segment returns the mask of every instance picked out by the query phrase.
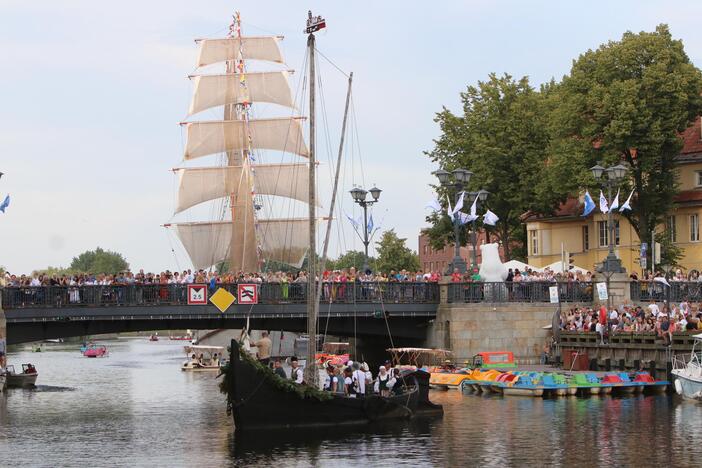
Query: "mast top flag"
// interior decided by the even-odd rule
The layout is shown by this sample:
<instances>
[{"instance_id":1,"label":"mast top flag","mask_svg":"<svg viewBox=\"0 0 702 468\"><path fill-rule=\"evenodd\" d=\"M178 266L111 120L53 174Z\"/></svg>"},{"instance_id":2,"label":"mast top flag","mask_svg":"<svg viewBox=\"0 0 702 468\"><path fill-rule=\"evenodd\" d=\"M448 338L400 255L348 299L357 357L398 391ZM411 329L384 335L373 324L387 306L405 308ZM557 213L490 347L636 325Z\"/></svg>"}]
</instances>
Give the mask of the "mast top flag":
<instances>
[{"instance_id":1,"label":"mast top flag","mask_svg":"<svg viewBox=\"0 0 702 468\"><path fill-rule=\"evenodd\" d=\"M309 10L308 13L307 26L303 32L306 34L311 34L320 30L326 27L326 23L324 18L320 16L313 16L311 10Z\"/></svg>"}]
</instances>

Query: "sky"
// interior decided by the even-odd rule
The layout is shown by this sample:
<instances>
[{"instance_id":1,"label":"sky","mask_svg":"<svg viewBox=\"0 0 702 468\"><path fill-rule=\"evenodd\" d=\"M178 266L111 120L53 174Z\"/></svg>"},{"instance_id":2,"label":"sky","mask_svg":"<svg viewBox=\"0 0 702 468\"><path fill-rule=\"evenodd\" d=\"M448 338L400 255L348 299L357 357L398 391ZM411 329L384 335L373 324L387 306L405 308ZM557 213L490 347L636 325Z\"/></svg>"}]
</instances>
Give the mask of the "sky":
<instances>
[{"instance_id":1,"label":"sky","mask_svg":"<svg viewBox=\"0 0 702 468\"><path fill-rule=\"evenodd\" d=\"M519 1L385 2L207 1L164 0L105 2L86 0L48 1L0 0L0 173L0 199L10 193L11 205L0 217L0 265L14 273L70 264L72 257L97 246L123 253L133 269L153 271L188 267L190 262L173 233L161 226L176 219L206 220L204 208L174 219L175 179L170 169L182 163L183 135L178 123L184 120L192 91L187 75L193 73L197 51L193 38L224 37L234 10L241 11L244 35L283 34L282 50L288 67L297 71L291 84L297 89L307 41L302 33L308 9L326 17L328 28L317 35L317 48L344 72L353 71L354 145L347 152L339 195L343 201L330 249L332 257L348 249L363 249L342 214L359 215L347 192L356 184L383 188L380 202L374 208L375 223L383 230L394 228L413 250L427 214L425 206L432 198L433 170L437 169L423 152L431 149L439 131L433 116L444 107L460 112L460 93L492 72L529 77L534 85L565 75L578 54L620 37L626 31L652 31L658 23L668 23L675 38L682 39L689 57L698 66L702 66L702 37L699 33L702 2L607 1L603 2ZM337 145L347 78L323 58L319 58L329 130L320 146L331 149L319 159L330 162ZM329 163L319 174L329 174Z\"/></svg>"}]
</instances>

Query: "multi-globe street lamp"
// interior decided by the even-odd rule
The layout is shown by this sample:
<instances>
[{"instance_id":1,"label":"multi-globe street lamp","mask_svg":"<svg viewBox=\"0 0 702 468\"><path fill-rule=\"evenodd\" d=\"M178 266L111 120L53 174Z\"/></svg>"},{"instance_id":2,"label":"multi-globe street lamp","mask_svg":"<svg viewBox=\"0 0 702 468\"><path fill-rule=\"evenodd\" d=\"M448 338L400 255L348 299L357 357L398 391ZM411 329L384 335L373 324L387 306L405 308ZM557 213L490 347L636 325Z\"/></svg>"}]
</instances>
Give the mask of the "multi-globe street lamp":
<instances>
[{"instance_id":1,"label":"multi-globe street lamp","mask_svg":"<svg viewBox=\"0 0 702 468\"><path fill-rule=\"evenodd\" d=\"M620 164L606 168L599 165L593 166L590 170L596 180L601 182L607 190L608 200L612 201L612 195L613 189L618 187L624 179L628 171L627 167ZM607 256L601 264L599 270L604 273L623 273L626 271L622 265L621 260L617 258L614 251L615 243L615 228L613 218L612 210L610 209L607 214L608 240L608 245L609 251Z\"/></svg>"},{"instance_id":2,"label":"multi-globe street lamp","mask_svg":"<svg viewBox=\"0 0 702 468\"><path fill-rule=\"evenodd\" d=\"M459 202L461 195L473 174L470 170L459 168L450 172L440 169L432 173L439 179L440 185L448 189L454 189L455 193L454 197L455 203ZM448 269L448 274L456 270L461 273L465 273L467 269L466 261L460 257L460 229L462 222L459 217L454 216L452 220L454 231L455 244L454 249L454 257ZM477 200L484 203L490 193L484 190L480 190L476 192L466 192L464 196L464 205L467 201L470 206ZM474 218L471 222L472 265L472 269L477 267L477 246L476 221Z\"/></svg>"},{"instance_id":3,"label":"multi-globe street lamp","mask_svg":"<svg viewBox=\"0 0 702 468\"><path fill-rule=\"evenodd\" d=\"M366 273L370 270L368 263L369 256L368 255L368 247L369 243L368 216L367 211L368 207L378 202L382 190L375 186L367 191L359 187L353 188L350 193L354 202L360 205L363 209L363 215L364 217L362 241L364 245L364 257L363 272ZM366 200L367 194L371 193L372 200Z\"/></svg>"}]
</instances>

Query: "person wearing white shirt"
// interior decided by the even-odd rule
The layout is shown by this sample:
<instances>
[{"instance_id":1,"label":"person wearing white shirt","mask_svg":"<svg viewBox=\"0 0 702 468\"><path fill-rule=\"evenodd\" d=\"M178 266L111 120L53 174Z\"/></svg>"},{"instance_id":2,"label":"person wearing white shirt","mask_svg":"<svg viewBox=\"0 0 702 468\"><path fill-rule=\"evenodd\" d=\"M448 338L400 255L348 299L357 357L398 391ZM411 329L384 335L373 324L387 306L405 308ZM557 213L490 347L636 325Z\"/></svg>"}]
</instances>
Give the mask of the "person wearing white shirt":
<instances>
[{"instance_id":1,"label":"person wearing white shirt","mask_svg":"<svg viewBox=\"0 0 702 468\"><path fill-rule=\"evenodd\" d=\"M660 310L658 306L655 302L656 301L651 301L651 302L648 306L648 308L651 313L654 317L657 317L660 312Z\"/></svg>"},{"instance_id":2,"label":"person wearing white shirt","mask_svg":"<svg viewBox=\"0 0 702 468\"><path fill-rule=\"evenodd\" d=\"M353 387L356 395L365 395L365 386L366 378L365 371L361 370L360 366L357 362L353 364L354 370L352 374Z\"/></svg>"}]
</instances>

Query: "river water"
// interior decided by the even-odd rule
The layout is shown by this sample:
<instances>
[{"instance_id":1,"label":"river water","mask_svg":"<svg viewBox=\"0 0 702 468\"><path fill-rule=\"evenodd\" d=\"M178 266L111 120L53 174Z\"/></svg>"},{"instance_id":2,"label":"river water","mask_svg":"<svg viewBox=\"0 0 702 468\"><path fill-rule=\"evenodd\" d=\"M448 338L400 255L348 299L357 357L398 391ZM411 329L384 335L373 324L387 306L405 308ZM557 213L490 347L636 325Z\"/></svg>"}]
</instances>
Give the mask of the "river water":
<instances>
[{"instance_id":1,"label":"river water","mask_svg":"<svg viewBox=\"0 0 702 468\"><path fill-rule=\"evenodd\" d=\"M108 358L90 359L82 357L76 345L46 345L44 353L12 352L8 360L17 366L30 361L39 369L38 387L33 390L12 389L0 397L0 466L167 466L398 466L702 466L702 405L667 396L602 397L550 399L466 396L456 391L432 392L432 400L445 405L444 419L412 421L353 433L324 431L323 436L296 432L293 437L262 433L250 440L235 438L231 419L226 416L224 398L212 373L181 373L182 342L149 342L145 339L122 339L105 343L111 351Z\"/></svg>"}]
</instances>

